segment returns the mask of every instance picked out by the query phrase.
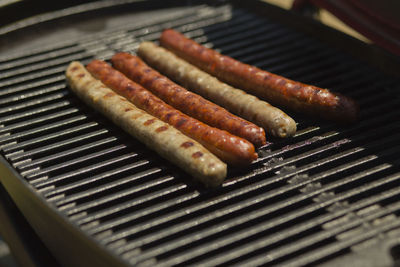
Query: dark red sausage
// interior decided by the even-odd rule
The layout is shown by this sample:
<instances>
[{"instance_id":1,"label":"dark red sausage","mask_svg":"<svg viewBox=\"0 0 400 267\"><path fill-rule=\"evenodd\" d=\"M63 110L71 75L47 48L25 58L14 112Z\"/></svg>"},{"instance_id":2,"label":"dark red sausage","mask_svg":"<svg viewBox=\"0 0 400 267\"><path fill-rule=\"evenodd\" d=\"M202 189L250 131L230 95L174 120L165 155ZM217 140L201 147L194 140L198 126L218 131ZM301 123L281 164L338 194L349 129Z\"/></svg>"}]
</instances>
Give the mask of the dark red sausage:
<instances>
[{"instance_id":1,"label":"dark red sausage","mask_svg":"<svg viewBox=\"0 0 400 267\"><path fill-rule=\"evenodd\" d=\"M172 106L185 113L209 125L229 132L246 139L251 142L256 146L260 146L266 143L265 133L262 128L250 122L232 114L225 109L182 87L176 84L150 67L139 58L127 53L117 53L112 58L113 66L134 81L140 84Z\"/></svg>"},{"instance_id":2,"label":"dark red sausage","mask_svg":"<svg viewBox=\"0 0 400 267\"><path fill-rule=\"evenodd\" d=\"M205 47L186 37L180 33L171 29L163 30L160 40L161 45L170 50L177 55L218 78L237 87L245 90L267 100L272 104L283 107L289 108L295 111L319 116L323 118L343 123L348 123L353 122L357 119L358 113L358 105L351 99L339 94L333 93L328 90L290 80L280 76L240 62L227 56L224 56L213 50Z\"/></svg>"},{"instance_id":3,"label":"dark red sausage","mask_svg":"<svg viewBox=\"0 0 400 267\"><path fill-rule=\"evenodd\" d=\"M245 139L235 136L225 131L211 127L197 120L182 113L164 102L146 89L132 81L103 61L98 60L94 60L87 65L87 70L96 78L100 80L107 86L119 94L130 100L133 104L154 116L173 126L188 136L198 141L222 160L230 164L248 164L257 158L257 154L253 145ZM160 132L165 129L159 129ZM148 121L149 124L153 122ZM174 140L169 141L174 142Z\"/></svg>"}]
</instances>

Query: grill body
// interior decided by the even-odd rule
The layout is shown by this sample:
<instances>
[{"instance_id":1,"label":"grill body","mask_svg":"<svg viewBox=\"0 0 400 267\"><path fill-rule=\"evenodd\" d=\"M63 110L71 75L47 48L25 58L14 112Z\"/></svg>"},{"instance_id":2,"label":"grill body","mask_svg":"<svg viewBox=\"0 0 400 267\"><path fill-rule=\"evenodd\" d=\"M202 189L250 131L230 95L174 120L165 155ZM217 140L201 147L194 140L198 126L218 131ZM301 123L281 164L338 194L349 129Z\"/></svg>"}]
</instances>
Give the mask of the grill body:
<instances>
[{"instance_id":1,"label":"grill body","mask_svg":"<svg viewBox=\"0 0 400 267\"><path fill-rule=\"evenodd\" d=\"M17 43L27 37L31 42L17 46L12 54L0 53L0 125L1 181L18 206L49 248L64 265L99 266L154 265L161 266L198 264L211 265L283 265L288 266L345 264L349 262L373 266L391 265L398 259L400 227L400 178L398 154L400 150L399 91L398 79L382 72L374 65L368 64L324 41L325 28L254 0L247 9L235 0L214 5L196 2L172 7L160 5L150 11L150 4L134 1L105 1L52 17L64 28L62 32L49 23L38 24L47 32L39 38L32 38L33 25L11 32ZM269 139L269 143L258 150L259 159L247 168L230 168L228 177L220 188L209 190L196 183L187 175L121 131L100 115L86 106L67 88L63 72L70 61L77 60L87 64L93 58L109 59L116 51L134 52L142 40L157 40L162 30L171 26L199 42L245 62L292 79L312 84L351 96L361 104L361 118L357 124L344 127L291 113L298 123L298 133L291 139ZM364 46L335 32L341 38L338 42L366 51ZM310 26L305 32L300 31L291 18ZM278 19L277 13L285 14L287 24ZM318 36L308 34L314 30L319 29ZM13 40L0 44L5 48ZM41 45L33 50L26 48Z\"/></svg>"}]
</instances>

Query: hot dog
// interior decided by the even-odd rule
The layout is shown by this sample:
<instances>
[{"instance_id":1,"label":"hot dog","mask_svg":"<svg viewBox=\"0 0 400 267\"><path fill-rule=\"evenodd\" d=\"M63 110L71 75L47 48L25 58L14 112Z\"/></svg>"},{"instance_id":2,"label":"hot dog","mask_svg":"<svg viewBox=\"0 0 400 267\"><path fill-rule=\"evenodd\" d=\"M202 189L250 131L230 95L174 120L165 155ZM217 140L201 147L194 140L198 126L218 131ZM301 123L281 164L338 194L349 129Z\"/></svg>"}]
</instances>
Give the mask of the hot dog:
<instances>
[{"instance_id":1,"label":"hot dog","mask_svg":"<svg viewBox=\"0 0 400 267\"><path fill-rule=\"evenodd\" d=\"M172 106L185 113L211 126L221 129L248 140L256 146L260 146L266 143L265 133L263 129L254 124L232 114L225 109L209 101L198 95L193 93L178 85L148 66L139 58L126 53L117 53L112 58L112 63L115 68L119 70L132 80L140 84L151 91L156 95Z\"/></svg>"},{"instance_id":2,"label":"hot dog","mask_svg":"<svg viewBox=\"0 0 400 267\"><path fill-rule=\"evenodd\" d=\"M184 114L167 104L147 90L138 84L130 80L120 72L114 69L104 61L94 60L87 65L88 71L96 78L100 80L107 86L119 94L125 97L139 108L144 110L152 115L173 126L188 136L194 139L203 145L223 161L230 164L248 164L257 158L254 147L251 143L244 139L233 135L225 131L211 127L195 119Z\"/></svg>"},{"instance_id":3,"label":"hot dog","mask_svg":"<svg viewBox=\"0 0 400 267\"><path fill-rule=\"evenodd\" d=\"M342 123L348 123L353 122L357 119L358 111L358 106L354 100L337 93L333 93L326 89L319 88L315 86L300 83L240 62L232 58L220 54L214 50L205 47L187 38L182 34L171 29L163 30L160 40L161 45L192 64L226 82L236 87L241 88L264 99L277 106L288 108L297 112L301 112L322 117L323 118Z\"/></svg>"},{"instance_id":4,"label":"hot dog","mask_svg":"<svg viewBox=\"0 0 400 267\"><path fill-rule=\"evenodd\" d=\"M66 70L66 74L67 80L72 91L76 93L82 100L102 113L130 134L142 142L168 160L174 163L199 180L208 186L216 186L222 183L226 175L227 169L226 165L197 142L186 136L174 128L141 110L121 96L115 93L89 74L83 65L78 62L72 62Z\"/></svg>"},{"instance_id":5,"label":"hot dog","mask_svg":"<svg viewBox=\"0 0 400 267\"><path fill-rule=\"evenodd\" d=\"M197 93L219 105L224 107L240 116L261 126L269 133L278 137L288 137L293 135L296 131L296 124L293 119L277 108L276 108L252 95L248 94L241 90L232 87L225 83L221 82L214 77L183 60L179 58L169 51L150 42L144 42L139 45L138 55L146 61L150 65L183 85L187 88Z\"/></svg>"}]
</instances>

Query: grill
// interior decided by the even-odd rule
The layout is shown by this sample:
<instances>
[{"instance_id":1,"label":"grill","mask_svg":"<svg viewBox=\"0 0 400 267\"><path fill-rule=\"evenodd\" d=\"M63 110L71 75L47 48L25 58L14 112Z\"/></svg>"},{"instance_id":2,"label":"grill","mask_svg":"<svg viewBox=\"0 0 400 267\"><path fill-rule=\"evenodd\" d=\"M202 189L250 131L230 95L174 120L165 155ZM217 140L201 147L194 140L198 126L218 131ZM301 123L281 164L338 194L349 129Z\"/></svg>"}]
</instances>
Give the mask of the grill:
<instances>
[{"instance_id":1,"label":"grill","mask_svg":"<svg viewBox=\"0 0 400 267\"><path fill-rule=\"evenodd\" d=\"M0 142L2 183L33 227L59 261L66 265L126 266L217 265L282 265L286 266L352 264L359 263L363 266L390 265L399 260L400 248L400 167L398 155L400 151L399 92L398 79L317 38L279 21L273 7L253 1L247 9L234 1L210 5L196 3L152 11L141 10L138 16L152 18L143 21L131 16L123 18L125 22L92 34L85 34L38 49L3 55L0 60ZM340 92L357 100L361 107L361 119L357 124L343 127L291 113L298 123L298 133L291 139L269 139L269 143L258 150L259 159L247 168L230 168L227 179L221 187L214 189L203 188L184 173L124 133L103 117L83 104L67 88L63 72L70 61L77 60L87 63L94 58L108 59L117 51L134 52L142 40L157 40L162 29L172 27L197 41L242 61L290 78ZM136 8L136 1L114 1L114 4L100 6L97 10L84 10L92 18L96 12L110 12L115 9ZM286 20L303 21L295 15L285 12ZM67 14L62 18L68 21L80 17L76 14Z\"/></svg>"}]
</instances>

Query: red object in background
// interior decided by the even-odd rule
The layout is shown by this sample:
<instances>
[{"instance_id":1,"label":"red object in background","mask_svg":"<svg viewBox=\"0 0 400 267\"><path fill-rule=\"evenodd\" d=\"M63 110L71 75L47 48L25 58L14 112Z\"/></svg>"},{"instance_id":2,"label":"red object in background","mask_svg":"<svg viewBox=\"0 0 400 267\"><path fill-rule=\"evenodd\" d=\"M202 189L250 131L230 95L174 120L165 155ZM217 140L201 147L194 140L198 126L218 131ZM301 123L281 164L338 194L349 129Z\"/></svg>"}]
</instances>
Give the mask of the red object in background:
<instances>
[{"instance_id":1,"label":"red object in background","mask_svg":"<svg viewBox=\"0 0 400 267\"><path fill-rule=\"evenodd\" d=\"M377 45L387 50L396 55L400 55L400 1L396 0L382 0L378 1L374 0L294 0L292 8L298 10L305 6L307 4L311 4L327 10L348 25L372 41Z\"/></svg>"}]
</instances>

